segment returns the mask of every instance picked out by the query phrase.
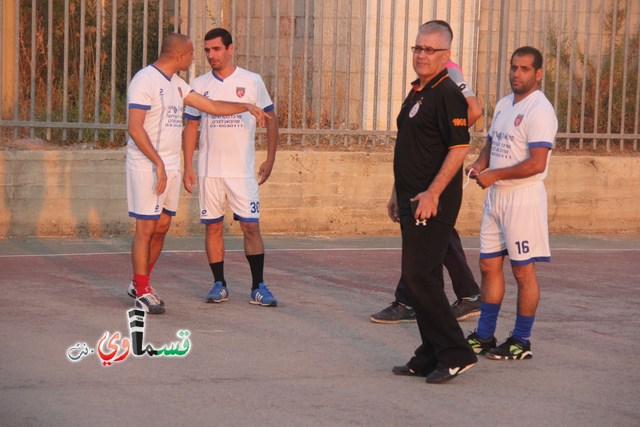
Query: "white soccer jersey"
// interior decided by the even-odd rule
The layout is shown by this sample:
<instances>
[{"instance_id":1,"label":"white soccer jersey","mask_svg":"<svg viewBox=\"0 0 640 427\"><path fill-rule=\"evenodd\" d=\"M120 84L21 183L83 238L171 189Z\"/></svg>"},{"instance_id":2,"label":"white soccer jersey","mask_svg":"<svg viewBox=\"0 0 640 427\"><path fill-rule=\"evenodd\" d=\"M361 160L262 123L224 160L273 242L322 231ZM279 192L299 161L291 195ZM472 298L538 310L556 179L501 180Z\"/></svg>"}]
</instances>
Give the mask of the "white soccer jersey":
<instances>
[{"instance_id":1,"label":"white soccer jersey","mask_svg":"<svg viewBox=\"0 0 640 427\"><path fill-rule=\"evenodd\" d=\"M180 170L180 160L183 124L183 100L193 89L181 78L175 74L170 78L152 64L137 72L131 82L128 89L128 107L146 110L144 128L152 144L164 162L166 170ZM153 163L140 151L131 137L127 134L127 167L137 170L153 170Z\"/></svg>"},{"instance_id":2,"label":"white soccer jersey","mask_svg":"<svg viewBox=\"0 0 640 427\"><path fill-rule=\"evenodd\" d=\"M548 166L552 148L553 148L558 125L556 115L553 107L546 97L540 90L536 90L525 98L514 104L514 97L513 93L501 99L496 105L492 123L487 138L491 142L490 169L496 169L514 166L530 157L529 148L544 147L549 148L545 170L538 174L526 178L496 181L495 185L518 185L535 181L542 181L547 175Z\"/></svg>"},{"instance_id":3,"label":"white soccer jersey","mask_svg":"<svg viewBox=\"0 0 640 427\"><path fill-rule=\"evenodd\" d=\"M255 177L255 139L256 121L254 116L247 112L230 116L214 116L201 112L193 107L186 107L185 118L193 120L200 120L200 129L198 171L199 176L214 177ZM219 100L233 102L243 102L253 104L261 108L266 112L273 110L274 106L260 75L241 68L237 66L235 70L229 77L223 80L212 71L196 78L191 83L194 90L213 100Z\"/></svg>"}]
</instances>

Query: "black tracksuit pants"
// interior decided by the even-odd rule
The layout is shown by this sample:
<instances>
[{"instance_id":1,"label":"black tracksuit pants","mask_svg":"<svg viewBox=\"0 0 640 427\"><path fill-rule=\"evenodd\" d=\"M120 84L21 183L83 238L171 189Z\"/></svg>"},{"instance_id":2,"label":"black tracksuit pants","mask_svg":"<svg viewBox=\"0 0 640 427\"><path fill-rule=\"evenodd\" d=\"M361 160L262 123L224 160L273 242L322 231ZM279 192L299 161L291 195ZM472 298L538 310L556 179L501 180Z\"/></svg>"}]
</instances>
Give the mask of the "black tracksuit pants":
<instances>
[{"instance_id":1,"label":"black tracksuit pants","mask_svg":"<svg viewBox=\"0 0 640 427\"><path fill-rule=\"evenodd\" d=\"M451 279L453 288L457 298L459 299L476 295L479 295L480 291L479 287L475 280L466 258L458 232L453 228L449 239L449 243L444 260L444 267L446 268ZM395 293L395 301L408 306L413 306L409 293L408 287L401 271L401 275Z\"/></svg>"},{"instance_id":2,"label":"black tracksuit pants","mask_svg":"<svg viewBox=\"0 0 640 427\"><path fill-rule=\"evenodd\" d=\"M409 363L409 367L418 372L427 374L436 368L461 367L478 361L476 355L467 343L463 333L450 308L448 300L444 291L443 264L453 229L453 226L434 220L428 220L427 226L417 225L412 215L405 215L401 218L402 232L402 270L416 314L417 321L422 341Z\"/></svg>"}]
</instances>

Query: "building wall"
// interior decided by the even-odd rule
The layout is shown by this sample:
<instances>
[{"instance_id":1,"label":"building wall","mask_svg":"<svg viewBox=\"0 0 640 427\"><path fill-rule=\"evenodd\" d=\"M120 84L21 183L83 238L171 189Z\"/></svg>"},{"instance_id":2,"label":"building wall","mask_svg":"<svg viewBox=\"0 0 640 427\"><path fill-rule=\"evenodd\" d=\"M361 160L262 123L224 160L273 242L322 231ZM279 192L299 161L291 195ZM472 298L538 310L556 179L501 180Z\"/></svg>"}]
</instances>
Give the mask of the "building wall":
<instances>
[{"instance_id":1,"label":"building wall","mask_svg":"<svg viewBox=\"0 0 640 427\"><path fill-rule=\"evenodd\" d=\"M88 150L34 151L0 150L0 237L45 236L89 236L98 237L129 234L134 222L128 218L125 189L124 150L98 151ZM267 234L320 235L390 235L398 233L398 226L387 218L386 205L392 184L392 153L292 151L279 151L272 177L261 187L262 231ZM549 220L551 233L640 233L640 176L638 157L555 156L551 159L550 174L546 181L549 195ZM472 182L464 191L463 203L457 226L463 234L478 235L482 205L483 191ZM179 208L171 233L177 235L201 233L203 228L199 223L197 199L183 190ZM239 226L226 215L225 228L228 233L240 233ZM257 152L257 162L263 161L265 153Z\"/></svg>"}]
</instances>

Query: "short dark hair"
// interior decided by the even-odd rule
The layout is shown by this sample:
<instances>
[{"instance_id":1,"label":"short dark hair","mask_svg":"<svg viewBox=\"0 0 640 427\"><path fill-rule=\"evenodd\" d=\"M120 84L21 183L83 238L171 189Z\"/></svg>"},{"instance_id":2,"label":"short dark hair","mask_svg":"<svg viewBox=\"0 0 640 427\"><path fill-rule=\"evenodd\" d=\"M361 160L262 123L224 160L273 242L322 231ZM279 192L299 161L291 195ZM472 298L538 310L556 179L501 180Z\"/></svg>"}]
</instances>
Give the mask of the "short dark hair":
<instances>
[{"instance_id":1,"label":"short dark hair","mask_svg":"<svg viewBox=\"0 0 640 427\"><path fill-rule=\"evenodd\" d=\"M532 55L534 59L533 64L535 70L541 69L543 65L543 58L541 52L537 49L533 47L529 46L524 46L516 49L513 53L511 59L512 63L514 56Z\"/></svg>"},{"instance_id":2,"label":"short dark hair","mask_svg":"<svg viewBox=\"0 0 640 427\"><path fill-rule=\"evenodd\" d=\"M426 22L421 25L421 28L429 24L433 24L441 26L446 28L450 36L451 40L453 39L453 33L452 29L448 23L446 21L442 20L431 20Z\"/></svg>"},{"instance_id":3,"label":"short dark hair","mask_svg":"<svg viewBox=\"0 0 640 427\"><path fill-rule=\"evenodd\" d=\"M233 42L231 34L226 29L222 28L214 28L206 33L204 39L206 41L215 39L219 37L222 39L222 42L227 49Z\"/></svg>"}]
</instances>

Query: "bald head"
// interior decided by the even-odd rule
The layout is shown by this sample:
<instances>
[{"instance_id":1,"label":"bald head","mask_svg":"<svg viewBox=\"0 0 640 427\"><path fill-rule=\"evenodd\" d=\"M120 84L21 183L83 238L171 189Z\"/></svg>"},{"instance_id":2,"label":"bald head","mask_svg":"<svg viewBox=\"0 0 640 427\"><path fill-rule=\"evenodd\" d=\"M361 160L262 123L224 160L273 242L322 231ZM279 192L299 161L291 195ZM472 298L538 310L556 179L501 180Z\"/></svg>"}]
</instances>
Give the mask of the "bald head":
<instances>
[{"instance_id":1,"label":"bald head","mask_svg":"<svg viewBox=\"0 0 640 427\"><path fill-rule=\"evenodd\" d=\"M161 48L160 56L172 56L184 51L190 44L191 42L189 37L183 34L177 33L171 33L164 37Z\"/></svg>"},{"instance_id":2,"label":"bald head","mask_svg":"<svg viewBox=\"0 0 640 427\"><path fill-rule=\"evenodd\" d=\"M179 71L185 71L191 66L193 59L193 44L189 37L183 34L177 33L172 33L165 36L162 43L159 57L155 64L160 65L161 70L169 76Z\"/></svg>"}]
</instances>

